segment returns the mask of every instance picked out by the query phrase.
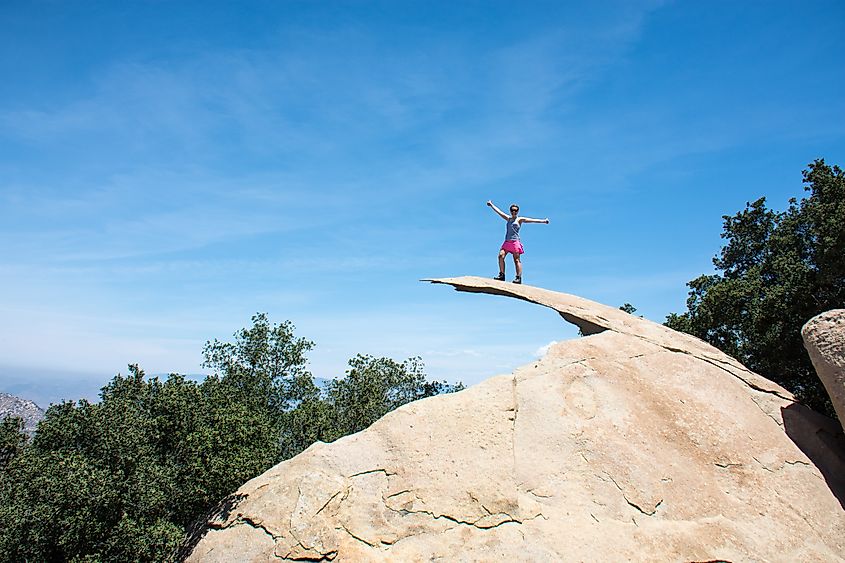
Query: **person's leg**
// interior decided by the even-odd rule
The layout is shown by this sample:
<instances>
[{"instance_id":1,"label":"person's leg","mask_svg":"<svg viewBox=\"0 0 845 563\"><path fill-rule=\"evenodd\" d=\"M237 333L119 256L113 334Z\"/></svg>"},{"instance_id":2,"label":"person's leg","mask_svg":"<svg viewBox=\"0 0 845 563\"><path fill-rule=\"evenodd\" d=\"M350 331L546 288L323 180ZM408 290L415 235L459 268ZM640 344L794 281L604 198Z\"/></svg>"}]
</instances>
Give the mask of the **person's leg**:
<instances>
[{"instance_id":1,"label":"person's leg","mask_svg":"<svg viewBox=\"0 0 845 563\"><path fill-rule=\"evenodd\" d=\"M516 271L516 278L521 280L522 274L522 270L521 255L517 253L514 253L513 256L514 263Z\"/></svg>"},{"instance_id":2,"label":"person's leg","mask_svg":"<svg viewBox=\"0 0 845 563\"><path fill-rule=\"evenodd\" d=\"M505 273L505 257L507 253L504 249L500 249L498 256L498 260L499 270L500 277L503 277Z\"/></svg>"}]
</instances>

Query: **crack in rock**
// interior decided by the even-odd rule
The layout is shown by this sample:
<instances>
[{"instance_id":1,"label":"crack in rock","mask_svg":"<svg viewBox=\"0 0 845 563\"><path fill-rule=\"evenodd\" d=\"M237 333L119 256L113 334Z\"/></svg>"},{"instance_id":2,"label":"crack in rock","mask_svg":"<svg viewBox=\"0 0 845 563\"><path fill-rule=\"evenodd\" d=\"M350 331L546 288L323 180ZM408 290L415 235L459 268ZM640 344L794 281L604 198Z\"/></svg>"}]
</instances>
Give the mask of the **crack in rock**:
<instances>
[{"instance_id":1,"label":"crack in rock","mask_svg":"<svg viewBox=\"0 0 845 563\"><path fill-rule=\"evenodd\" d=\"M240 514L232 525L243 524L253 528L253 529L260 530L272 538L274 543L278 537L281 537L274 534L260 522L256 521L249 517Z\"/></svg>"},{"instance_id":2,"label":"crack in rock","mask_svg":"<svg viewBox=\"0 0 845 563\"><path fill-rule=\"evenodd\" d=\"M316 545L308 546L299 538L294 530L293 523L294 512L290 516L290 524L287 530L296 542L296 546L305 552L298 555L293 555L293 550L289 550L287 554L281 558L282 560L299 561L332 561L338 554L337 550L332 550L325 552L319 550ZM338 491L327 500L325 504L311 517L313 518L320 514L332 501L342 494L340 501L341 504L349 495L351 487L348 487L343 490ZM299 497L296 504L298 504L302 496L301 486L298 486Z\"/></svg>"},{"instance_id":3,"label":"crack in rock","mask_svg":"<svg viewBox=\"0 0 845 563\"><path fill-rule=\"evenodd\" d=\"M294 511L292 510L289 516L288 523L288 529L290 530L291 534L303 548L302 544L298 537L297 538L294 532L293 533L294 527L293 523L294 515ZM298 506L302 498L301 481L297 482L297 498L296 502L294 506Z\"/></svg>"},{"instance_id":4,"label":"crack in rock","mask_svg":"<svg viewBox=\"0 0 845 563\"><path fill-rule=\"evenodd\" d=\"M684 354L709 364L726 372L744 383L753 390L764 393L774 395L790 402L795 402L794 398L792 398L782 395L780 391L767 389L760 387L737 373L721 364L725 364L734 369L740 369L732 363L722 361L717 359L697 354L688 350L674 347L654 341L642 335L627 333L630 335L655 345L669 352ZM741 371L745 371L749 373L755 373L743 367Z\"/></svg>"},{"instance_id":5,"label":"crack in rock","mask_svg":"<svg viewBox=\"0 0 845 563\"><path fill-rule=\"evenodd\" d=\"M808 467L810 466L810 464L802 460L795 460L793 461L785 460L785 464L793 465L800 465Z\"/></svg>"},{"instance_id":6,"label":"crack in rock","mask_svg":"<svg viewBox=\"0 0 845 563\"><path fill-rule=\"evenodd\" d=\"M741 467L743 465L740 463L736 463L730 462L724 463L714 462L714 465L721 468Z\"/></svg>"},{"instance_id":7,"label":"crack in rock","mask_svg":"<svg viewBox=\"0 0 845 563\"><path fill-rule=\"evenodd\" d=\"M385 500L407 493L411 493L413 491L410 489L407 489L391 494L386 497L383 497L384 501Z\"/></svg>"},{"instance_id":8,"label":"crack in rock","mask_svg":"<svg viewBox=\"0 0 845 563\"><path fill-rule=\"evenodd\" d=\"M289 549L287 553L279 558L283 560L296 561L332 561L338 554L337 550L330 550L326 552L322 552L314 547L308 547L301 541L292 530L288 530L297 543L295 547L302 549L305 553L294 555L293 549Z\"/></svg>"},{"instance_id":9,"label":"crack in rock","mask_svg":"<svg viewBox=\"0 0 845 563\"><path fill-rule=\"evenodd\" d=\"M329 498L326 502L314 515L315 516L319 515L337 496L345 492L348 496L349 489L344 490L346 491L339 491L337 492Z\"/></svg>"},{"instance_id":10,"label":"crack in rock","mask_svg":"<svg viewBox=\"0 0 845 563\"><path fill-rule=\"evenodd\" d=\"M378 549L378 546L367 541L351 532L345 525L341 523L341 528L350 536L356 540L372 548ZM381 543L386 543L385 541Z\"/></svg>"},{"instance_id":11,"label":"crack in rock","mask_svg":"<svg viewBox=\"0 0 845 563\"><path fill-rule=\"evenodd\" d=\"M290 551L284 556L275 556L282 561L307 561L312 562L333 561L339 553L335 549L324 554L312 555L305 554L297 556L293 556ZM304 549L308 549L303 546L299 544Z\"/></svg>"},{"instance_id":12,"label":"crack in rock","mask_svg":"<svg viewBox=\"0 0 845 563\"><path fill-rule=\"evenodd\" d=\"M773 469L769 466L753 455L752 458L764 469L772 473L783 470L786 465L792 466L801 465L799 466L809 467L812 465L802 460L784 460L780 466Z\"/></svg>"},{"instance_id":13,"label":"crack in rock","mask_svg":"<svg viewBox=\"0 0 845 563\"><path fill-rule=\"evenodd\" d=\"M772 469L762 462L756 457L752 455L752 459L758 463L761 467L767 471L771 472L775 472Z\"/></svg>"},{"instance_id":14,"label":"crack in rock","mask_svg":"<svg viewBox=\"0 0 845 563\"><path fill-rule=\"evenodd\" d=\"M296 534L293 522L295 511L291 511L288 522L288 531L293 539L297 542L294 548L298 547L306 553L294 555L292 548L281 558L282 560L297 561L332 561L337 555L337 550L330 550L326 552L321 551L314 545L310 546L306 546L300 538ZM349 487L344 491L340 491L334 495L332 497L315 515L325 508L339 493L344 492L341 502L349 495ZM303 495L300 481L297 485L298 494L296 503L297 507Z\"/></svg>"},{"instance_id":15,"label":"crack in rock","mask_svg":"<svg viewBox=\"0 0 845 563\"><path fill-rule=\"evenodd\" d=\"M503 512L499 512L485 515L471 522L463 520L444 514L436 515L433 511L419 510L397 509L384 505L390 510L405 516L409 514L422 514L427 515L436 520L441 519L447 520L456 524L468 526L483 530L493 529L505 524L513 523L518 524L523 524L524 520L519 520L508 514ZM488 525L479 522L483 520L494 516L501 516L505 519L494 524ZM539 512L538 514L527 520L532 520L538 517L547 518Z\"/></svg>"},{"instance_id":16,"label":"crack in rock","mask_svg":"<svg viewBox=\"0 0 845 563\"><path fill-rule=\"evenodd\" d=\"M629 499L625 492L615 479L608 472L604 471L607 476L619 490L622 494L623 497L629 505L636 509L640 512L645 515L652 516L656 513L659 506L663 504L663 499L661 499L655 504L654 508L650 511L645 510L641 507ZM599 477L601 480L601 476L596 476Z\"/></svg>"},{"instance_id":17,"label":"crack in rock","mask_svg":"<svg viewBox=\"0 0 845 563\"><path fill-rule=\"evenodd\" d=\"M513 416L512 423L512 438L511 442L512 450L513 470L513 474L517 475L517 464L516 441L516 427L519 408L517 386L517 377L514 373L512 381Z\"/></svg>"},{"instance_id":18,"label":"crack in rock","mask_svg":"<svg viewBox=\"0 0 845 563\"><path fill-rule=\"evenodd\" d=\"M367 470L350 475L348 478L353 478L365 475L379 472L383 473L388 477L396 475L396 473L391 473L383 468L377 468L375 469Z\"/></svg>"},{"instance_id":19,"label":"crack in rock","mask_svg":"<svg viewBox=\"0 0 845 563\"><path fill-rule=\"evenodd\" d=\"M749 397L761 411L775 422L779 427L783 428L784 424L782 420L778 420L775 416L763 409L763 408L753 395Z\"/></svg>"}]
</instances>

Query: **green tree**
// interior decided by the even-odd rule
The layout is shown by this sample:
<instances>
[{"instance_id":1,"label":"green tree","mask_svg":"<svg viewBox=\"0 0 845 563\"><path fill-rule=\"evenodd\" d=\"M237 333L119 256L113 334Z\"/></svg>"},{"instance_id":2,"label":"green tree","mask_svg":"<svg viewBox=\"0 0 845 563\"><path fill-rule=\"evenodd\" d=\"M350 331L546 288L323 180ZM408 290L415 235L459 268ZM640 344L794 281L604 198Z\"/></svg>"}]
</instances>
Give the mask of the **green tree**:
<instances>
[{"instance_id":1,"label":"green tree","mask_svg":"<svg viewBox=\"0 0 845 563\"><path fill-rule=\"evenodd\" d=\"M619 309L629 314L633 315L637 310L638 309L631 304L626 302L621 307L620 305Z\"/></svg>"},{"instance_id":2,"label":"green tree","mask_svg":"<svg viewBox=\"0 0 845 563\"><path fill-rule=\"evenodd\" d=\"M6 526L0 529L0 560L82 560L137 561L169 560L184 539L185 531L194 521L247 480L263 472L278 461L278 425L266 411L254 407L267 401L244 400L243 387L213 376L198 384L175 374L162 381L157 378L146 379L140 368L131 365L128 376L116 376L101 392L100 403L65 403L49 408L30 447L13 459L0 479L0 517Z\"/></svg>"},{"instance_id":3,"label":"green tree","mask_svg":"<svg viewBox=\"0 0 845 563\"><path fill-rule=\"evenodd\" d=\"M314 442L324 438L325 413L319 390L313 381L312 375L306 370L307 354L314 346L313 342L294 336L294 326L288 321L275 325L270 323L265 312L252 316L252 327L235 332L235 342L210 341L205 345L203 366L214 370L221 401L235 401L249 410L252 416L260 416L263 420L259 434L252 442L258 445L272 457L270 465L294 456Z\"/></svg>"},{"instance_id":4,"label":"green tree","mask_svg":"<svg viewBox=\"0 0 845 563\"><path fill-rule=\"evenodd\" d=\"M203 352L204 358L203 367L210 368L221 377L228 388L256 406L275 413L282 413L314 391L313 379L305 368L307 361L306 355L314 346L313 342L294 336L294 326L288 321L272 326L264 312L252 316L253 327L235 332L235 342L221 342L217 340L207 342Z\"/></svg>"},{"instance_id":5,"label":"green tree","mask_svg":"<svg viewBox=\"0 0 845 563\"><path fill-rule=\"evenodd\" d=\"M421 360L413 359L400 364L388 359L359 356L351 361L347 378L331 383L325 397L305 368L306 354L314 344L294 336L292 324L271 325L265 314L257 314L250 328L236 332L234 342L209 341L205 347L205 365L216 371L200 384L173 373L164 380L146 377L137 365L130 366L127 376L118 375L101 390L99 403L67 402L50 406L31 443L26 442L17 419L5 419L0 428L0 561L172 561L192 525L240 485L319 440L329 441L362 429L393 408L412 400L460 388L425 380Z\"/></svg>"},{"instance_id":6,"label":"green tree","mask_svg":"<svg viewBox=\"0 0 845 563\"><path fill-rule=\"evenodd\" d=\"M390 411L402 405L415 400L439 394L457 391L463 389L463 385L459 383L453 386L443 382L428 382L424 372L424 366L420 358L410 358L401 363L388 358L378 358L360 354L349 361L349 367L344 378L331 381L328 386L326 394L327 410L330 414L329 440L363 430Z\"/></svg>"},{"instance_id":7,"label":"green tree","mask_svg":"<svg viewBox=\"0 0 845 563\"><path fill-rule=\"evenodd\" d=\"M27 442L27 438L23 431L24 423L22 418L5 416L0 422L0 470L3 470L6 465L23 450Z\"/></svg>"},{"instance_id":8,"label":"green tree","mask_svg":"<svg viewBox=\"0 0 845 563\"><path fill-rule=\"evenodd\" d=\"M176 462L162 446L163 437L157 434L156 400L162 384L156 379L145 383L142 371L133 365L127 377L117 376L102 390L100 403L94 404L84 401L55 405L48 409L30 446L11 463L0 480L0 515L5 525L0 531L0 555L7 561L164 560L177 547L184 533L178 519L179 492L176 480Z\"/></svg>"},{"instance_id":9,"label":"green tree","mask_svg":"<svg viewBox=\"0 0 845 563\"><path fill-rule=\"evenodd\" d=\"M803 173L805 189L810 194L799 201L793 198L784 212L767 209L765 197L748 204L745 209L733 216L724 216L724 231L721 236L727 242L713 261L718 273L701 276L687 283L690 289L686 313L668 315L665 325L697 336L735 357L751 369L784 386L810 407L835 417L830 401L803 347L800 329L810 318L824 311L845 306L845 176L839 166L830 166L817 159Z\"/></svg>"}]
</instances>

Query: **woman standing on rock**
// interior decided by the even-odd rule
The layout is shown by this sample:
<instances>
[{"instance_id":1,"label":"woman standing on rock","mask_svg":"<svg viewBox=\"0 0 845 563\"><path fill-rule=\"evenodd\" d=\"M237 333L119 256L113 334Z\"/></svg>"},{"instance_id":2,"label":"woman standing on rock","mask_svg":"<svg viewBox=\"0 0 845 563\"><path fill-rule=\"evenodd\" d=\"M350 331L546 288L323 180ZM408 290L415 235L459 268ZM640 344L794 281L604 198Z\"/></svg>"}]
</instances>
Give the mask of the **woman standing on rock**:
<instances>
[{"instance_id":1,"label":"woman standing on rock","mask_svg":"<svg viewBox=\"0 0 845 563\"><path fill-rule=\"evenodd\" d=\"M522 284L522 271L521 256L524 252L523 246L520 240L519 231L522 223L537 223L548 224L550 219L536 219L518 216L519 206L515 204L510 205L510 216L507 215L494 205L493 202L488 200L487 205L503 219L507 221L505 241L502 245L498 255L499 273L494 279L504 282L505 276L505 257L508 253L512 254L516 271L516 275L513 283Z\"/></svg>"}]
</instances>

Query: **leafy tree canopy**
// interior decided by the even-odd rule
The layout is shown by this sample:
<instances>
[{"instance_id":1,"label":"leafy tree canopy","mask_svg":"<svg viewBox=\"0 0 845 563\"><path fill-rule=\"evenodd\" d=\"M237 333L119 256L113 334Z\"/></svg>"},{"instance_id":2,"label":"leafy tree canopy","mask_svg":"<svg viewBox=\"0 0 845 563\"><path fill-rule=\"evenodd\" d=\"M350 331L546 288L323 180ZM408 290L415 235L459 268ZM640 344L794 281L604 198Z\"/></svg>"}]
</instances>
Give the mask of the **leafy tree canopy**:
<instances>
[{"instance_id":1,"label":"leafy tree canopy","mask_svg":"<svg viewBox=\"0 0 845 563\"><path fill-rule=\"evenodd\" d=\"M306 354L314 344L294 335L294 326L288 322L272 326L265 314L257 314L251 327L237 332L233 342L209 341L204 348L205 365L215 372L199 383L173 373L165 379L147 378L137 365L130 366L127 376L118 375L101 391L99 403L71 402L50 406L31 444L27 444L19 419L0 420L0 557L0 561L164 561L174 559L192 525L246 481L320 440L328 442L366 427L391 410L411 400L461 388L440 382L427 383L419 358L399 363L389 359L360 355L351 360L347 377L332 381L322 394L306 369Z\"/></svg>"},{"instance_id":2,"label":"leafy tree canopy","mask_svg":"<svg viewBox=\"0 0 845 563\"><path fill-rule=\"evenodd\" d=\"M349 361L349 367L344 378L331 381L328 386L326 400L333 418L330 439L363 430L388 412L404 404L423 398L446 392L452 392L464 388L461 384L452 387L444 382L428 382L425 377L423 364L420 358L412 358L400 363L388 358L376 358L364 355L359 355Z\"/></svg>"},{"instance_id":3,"label":"leafy tree canopy","mask_svg":"<svg viewBox=\"0 0 845 563\"><path fill-rule=\"evenodd\" d=\"M765 197L747 204L745 209L733 216L724 216L724 231L721 236L727 242L713 261L718 273L699 277L687 283L690 289L686 313L668 315L666 325L699 337L733 356L751 369L782 385L809 406L835 418L829 398L815 372L803 345L800 329L811 317L828 310L845 306L845 176L838 166L829 166L822 159L812 162L803 173L804 190L810 194L798 201L793 197L785 211L779 212L767 208Z\"/></svg>"},{"instance_id":4,"label":"leafy tree canopy","mask_svg":"<svg viewBox=\"0 0 845 563\"><path fill-rule=\"evenodd\" d=\"M23 433L24 423L21 418L8 416L0 420L0 472L15 457L21 452L26 444L26 435Z\"/></svg>"},{"instance_id":5,"label":"leafy tree canopy","mask_svg":"<svg viewBox=\"0 0 845 563\"><path fill-rule=\"evenodd\" d=\"M637 312L637 308L635 307L631 304L626 302L626 303L619 307L619 309L632 315Z\"/></svg>"}]
</instances>

